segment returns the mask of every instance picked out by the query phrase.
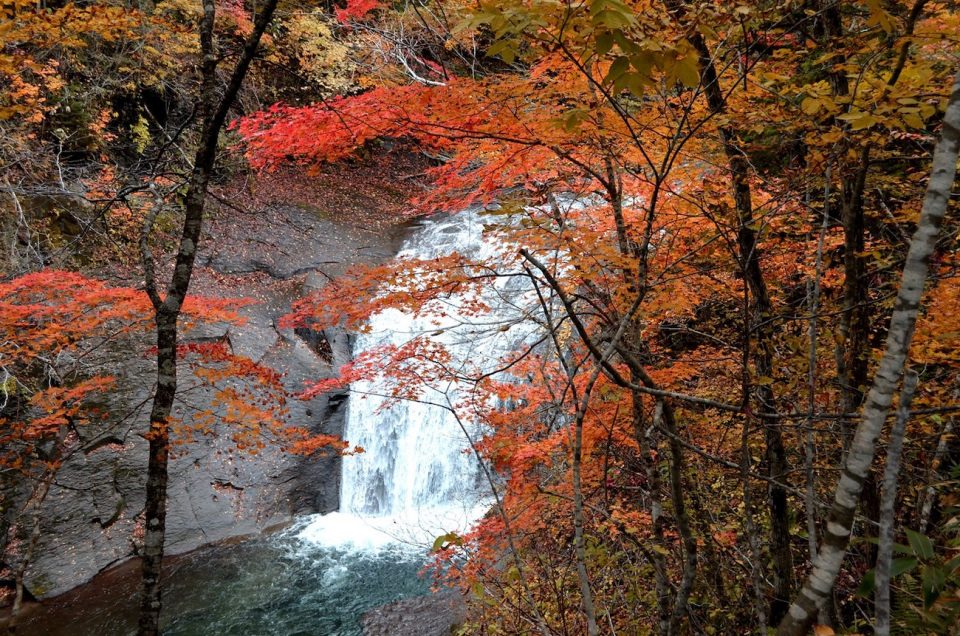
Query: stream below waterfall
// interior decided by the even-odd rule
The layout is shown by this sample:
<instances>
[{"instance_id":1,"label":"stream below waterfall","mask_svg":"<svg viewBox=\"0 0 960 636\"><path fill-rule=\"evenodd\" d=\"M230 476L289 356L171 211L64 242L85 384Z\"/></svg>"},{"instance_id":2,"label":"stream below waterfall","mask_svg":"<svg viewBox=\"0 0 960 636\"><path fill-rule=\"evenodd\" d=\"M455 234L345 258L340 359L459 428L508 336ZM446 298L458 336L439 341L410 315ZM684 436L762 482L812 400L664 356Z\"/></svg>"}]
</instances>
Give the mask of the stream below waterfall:
<instances>
[{"instance_id":1,"label":"stream below waterfall","mask_svg":"<svg viewBox=\"0 0 960 636\"><path fill-rule=\"evenodd\" d=\"M360 618L367 610L404 598L428 594L429 584L419 574L434 538L448 532L463 532L489 508L488 491L475 455L463 451L469 446L461 423L445 409L420 403L402 402L384 411L375 384L357 383L349 401L345 438L366 452L342 458L341 512L304 518L279 533L227 547L210 547L171 559L166 569L162 628L164 636L356 636L362 633ZM94 581L41 606L23 620L20 633L30 636L123 636L136 633L136 588L139 572L135 563L130 562L98 576ZM488 330L488 337L438 335L448 330L453 335L463 323L456 312L457 300L453 298L445 315L414 318L393 309L371 319L371 331L358 337L356 352L381 344L402 344L417 334L430 333L449 340L443 343L475 368L497 359L517 338L500 330ZM494 249L484 240L482 218L474 210L424 223L407 241L401 256L426 258L458 252L479 254ZM435 402L456 400L456 386L433 387ZM503 287L495 292L500 299L512 293Z\"/></svg>"},{"instance_id":2,"label":"stream below waterfall","mask_svg":"<svg viewBox=\"0 0 960 636\"><path fill-rule=\"evenodd\" d=\"M426 594L429 586L418 574L423 556L405 548L360 549L331 547L311 542L300 535L307 520L297 526L270 537L244 542L234 546L205 548L173 559L165 566L164 609L161 622L163 636L358 636L361 632L359 618L368 610L401 598ZM97 577L94 581L56 599L55 603L23 620L18 632L30 636L123 636L136 634L138 567L121 567Z\"/></svg>"}]
</instances>

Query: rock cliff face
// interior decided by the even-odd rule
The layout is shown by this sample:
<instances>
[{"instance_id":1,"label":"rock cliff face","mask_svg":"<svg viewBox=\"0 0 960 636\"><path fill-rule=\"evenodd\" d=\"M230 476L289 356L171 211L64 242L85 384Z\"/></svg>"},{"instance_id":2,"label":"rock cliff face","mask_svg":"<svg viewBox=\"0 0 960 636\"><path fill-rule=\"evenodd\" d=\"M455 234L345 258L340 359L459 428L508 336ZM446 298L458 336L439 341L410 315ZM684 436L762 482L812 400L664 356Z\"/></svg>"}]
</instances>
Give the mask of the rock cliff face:
<instances>
[{"instance_id":1,"label":"rock cliff face","mask_svg":"<svg viewBox=\"0 0 960 636\"><path fill-rule=\"evenodd\" d=\"M351 358L351 336L337 328L321 332L278 328L278 320L293 302L352 264L378 262L397 252L404 229L398 225L376 231L333 220L307 206L277 206L250 221L212 222L201 255L194 289L196 294L255 298L261 302L243 310L248 320L242 327L204 326L184 335L187 342L227 341L232 350L285 373L285 384L290 391L302 390L304 381L326 378ZM147 443L143 439L155 366L151 359L133 354L110 372L118 378L118 389L107 406L113 415L111 424L85 432L89 452L73 456L63 467L43 507L42 539L27 578L27 588L38 598L54 596L84 582L111 565L137 554L138 518L143 507ZM290 521L294 515L337 510L339 502L339 458L306 458L287 454L270 443L255 457L233 450L228 430L179 447L170 468L166 552L171 555L188 551L201 545L253 534ZM341 435L345 425L346 395L333 393L308 401L289 401L291 422L322 434ZM188 421L194 411L205 409L212 396L183 367L178 415Z\"/></svg>"}]
</instances>

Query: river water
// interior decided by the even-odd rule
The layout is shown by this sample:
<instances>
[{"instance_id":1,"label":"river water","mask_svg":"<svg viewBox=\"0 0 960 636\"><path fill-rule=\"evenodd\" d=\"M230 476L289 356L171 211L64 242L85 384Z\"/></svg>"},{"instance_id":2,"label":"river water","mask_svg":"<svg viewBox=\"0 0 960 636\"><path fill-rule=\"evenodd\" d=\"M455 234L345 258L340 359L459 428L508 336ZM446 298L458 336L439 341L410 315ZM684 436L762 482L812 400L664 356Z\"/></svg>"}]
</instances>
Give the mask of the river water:
<instances>
[{"instance_id":1,"label":"river water","mask_svg":"<svg viewBox=\"0 0 960 636\"><path fill-rule=\"evenodd\" d=\"M166 565L162 627L163 636L358 636L361 632L359 617L369 609L401 598L428 593L428 584L418 576L423 554L402 547L378 549L335 548L305 540L296 527L271 537L245 542L234 546L202 549L173 559ZM28 617L17 632L29 636L120 636L136 634L138 568L132 563L109 572L89 584L56 599L56 606Z\"/></svg>"},{"instance_id":2,"label":"river water","mask_svg":"<svg viewBox=\"0 0 960 636\"><path fill-rule=\"evenodd\" d=\"M435 537L451 532L463 532L489 508L488 488L464 434L477 435L446 409L422 403L402 402L385 411L377 393L384 391L376 382L353 385L344 437L366 452L343 458L341 512L301 519L283 532L230 547L212 547L172 559L166 570L162 627L164 636L358 636L360 615L377 606L428 592L429 584L419 574ZM20 632L29 636L122 636L135 633L137 566L131 563L108 572L24 620ZM430 333L456 354L452 362L473 370L487 368L525 336L490 324L475 329L456 312L460 299L452 296L442 314L415 318L394 310L373 317L370 332L358 337L357 351L385 344L401 344L418 335ZM407 240L401 257L428 258L455 252L482 255L495 249L483 236L482 218L474 210L443 219L427 221ZM453 405L458 397L456 384L429 387L424 401ZM493 288L494 297L511 305L527 292L507 283Z\"/></svg>"}]
</instances>

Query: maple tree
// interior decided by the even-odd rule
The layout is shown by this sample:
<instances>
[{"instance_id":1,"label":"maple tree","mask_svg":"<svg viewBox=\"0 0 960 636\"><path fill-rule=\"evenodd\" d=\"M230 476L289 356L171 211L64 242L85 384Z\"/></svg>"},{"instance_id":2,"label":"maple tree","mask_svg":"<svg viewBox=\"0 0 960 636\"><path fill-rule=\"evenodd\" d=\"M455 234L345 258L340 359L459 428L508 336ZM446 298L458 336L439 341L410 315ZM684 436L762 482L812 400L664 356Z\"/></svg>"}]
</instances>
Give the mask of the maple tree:
<instances>
[{"instance_id":1,"label":"maple tree","mask_svg":"<svg viewBox=\"0 0 960 636\"><path fill-rule=\"evenodd\" d=\"M944 229L916 255L914 230L930 231L938 212L921 205L925 192L950 192L954 180L934 164L933 147L949 156L951 90L960 20L953 3L935 1L750 3L627 0L343 2L276 8L287 19L268 28L275 5L170 1L135 9L120 2L54 6L10 0L0 4L0 148L6 167L4 294L35 293L53 313L29 319L34 357L95 345L67 324L73 315L94 334L122 322L143 330L154 313L158 328L158 392L151 418L151 474L141 633L156 633L167 458L172 444L229 422L237 445L256 453L265 436L305 452L344 445L283 425L283 395L277 375L216 345L183 345L178 336L223 128L233 107L248 115L233 126L254 169L365 159L382 139L409 139L433 160L433 187L411 203L411 213L483 207L488 259L456 254L357 270L299 304L287 324L315 328L344 323L355 330L384 308L442 317L456 297L460 323L442 330L477 343L509 338L515 350L501 359L464 359L425 332L403 345L371 350L305 395L373 377L387 384L392 399L446 398L441 406L484 433L469 443L487 470L495 509L469 535L440 537L438 569L474 599L467 630L476 633L803 633L815 622L819 632L906 629L948 633L957 615L955 484L944 477L957 458L954 419L957 395L957 200L946 196ZM146 295L87 282L89 296L63 290L77 279L13 278L62 258L61 218L29 219L22 200L51 191L92 204L97 261L143 271ZM79 448L63 424L94 418L89 406L110 387L108 378L79 374L64 386L33 387L29 415L9 420L6 463L49 483L57 453L31 464L29 448L54 439L59 454ZM170 420L178 361L187 357L203 382L220 385L215 403L191 423ZM13 384L28 382L26 349L3 350ZM242 376L274 392L268 409L231 380ZM882 348L910 331L910 306L918 324L913 346ZM220 94L217 66L239 59ZM22 341L12 299L0 311ZM498 294L516 303L513 312L491 313ZM174 272L154 262L173 245ZM912 370L895 398L904 359ZM96 299L103 312L82 311Z\"/></svg>"},{"instance_id":2,"label":"maple tree","mask_svg":"<svg viewBox=\"0 0 960 636\"><path fill-rule=\"evenodd\" d=\"M61 467L75 454L92 452L134 423L104 408L109 395L116 390L115 378L103 372L135 351L146 357L157 353L145 345L153 325L153 308L144 291L113 286L69 272L45 270L0 284L0 370L4 376L0 414L0 465L10 489L0 504L6 510L17 504L13 486L25 483L31 492L11 534L22 539L9 544L5 560L16 563L14 604L7 632L15 633L24 590L24 578L41 535L41 509ZM184 420L170 420L170 453L189 453L188 444L203 436L228 435L235 451L255 456L268 444L277 444L293 452L306 453L344 448L340 439L316 434L289 423L285 403L289 395L278 372L232 352L226 342L180 344L177 357L187 362L198 382L213 389L209 407ZM242 300L188 297L184 305L182 327L186 333L201 323L225 323L241 325L244 321L237 310L251 303Z\"/></svg>"},{"instance_id":3,"label":"maple tree","mask_svg":"<svg viewBox=\"0 0 960 636\"><path fill-rule=\"evenodd\" d=\"M743 627L801 634L816 619L825 627L856 624L860 601L833 576L813 610L784 619L809 565L838 559L851 531L870 538L880 517L879 487L863 488L863 524L829 522L822 513L835 470L858 461L859 483L876 479L853 427L880 358L880 343L899 328L883 319L893 304L906 245L917 220L936 130L943 120L955 62L957 14L940 2L792 5L595 1L564 3L414 3L401 10L355 1L341 14L377 52L401 42L401 51L375 70L383 82L359 94L305 107L277 105L238 123L252 165L266 169L293 158L306 163L341 160L375 138L410 137L444 162L431 171L437 186L415 203L424 212L496 204L486 232L503 246L498 262L474 262L461 254L364 271L304 302L291 320L324 324L344 320L358 329L370 314L390 306L429 316L451 292L478 298L493 279L524 276L540 301L524 314L544 335L501 362L503 377L461 361L426 334L401 347L370 353L343 371L342 383L386 372L396 397L417 399L425 387L470 378L470 397L449 407L486 427L476 449L504 480L496 509L455 552L471 553L458 573L475 594L478 632L593 633L647 629L670 635L698 626L713 634ZM940 437L953 405L953 360L942 357L921 378L909 427ZM932 297L955 296L954 224L933 247ZM875 564L874 550L860 546L846 563L853 583ZM928 324L952 357L956 338L928 307ZM488 306L475 301L460 312L489 325ZM942 585L924 603L952 602ZM492 407L510 396L508 413ZM753 603L736 604L748 589Z\"/></svg>"},{"instance_id":4,"label":"maple tree","mask_svg":"<svg viewBox=\"0 0 960 636\"><path fill-rule=\"evenodd\" d=\"M5 2L0 9L0 101L0 124L7 133L2 150L9 169L4 189L14 206L13 215L4 214L4 230L13 237L3 276L67 261L80 239L66 241L56 230L64 217L80 225L79 235L93 234L93 249L80 260L124 271L141 269L144 289L116 306L143 312L157 335L157 384L152 404L145 518L141 634L157 633L166 500L167 463L175 445L227 425L236 447L254 455L270 441L303 453L343 446L331 436L316 436L285 421L283 382L276 372L232 354L224 344L182 346L178 337L197 318L188 291L201 231L208 186L215 171L224 121L240 95L253 58L262 53L264 62L277 64L300 54L306 67L324 78L340 76L327 68L338 53L325 57L318 40L326 28L321 20L302 16L292 31L312 40L277 52L267 31L277 2L247 10L242 3L186 3L174 1L133 8L121 2L47 7L42 3ZM171 414L177 391L178 360L191 362L200 381L213 387L212 402L193 422L178 422ZM86 393L110 391L109 381L103 377L64 396L48 395L53 414L80 407ZM53 197L55 208L49 218L38 218L25 206ZM222 91L217 82L222 59L235 62ZM178 243L172 273L156 257ZM39 330L25 329L18 337L44 342ZM20 431L37 430L40 420L26 419ZM28 277L17 280L42 292L38 279ZM221 303L211 300L204 316L210 320ZM33 495L36 525L43 496ZM49 472L59 466L59 459L49 462ZM28 567L29 557L20 560L20 569ZM69 317L67 306L54 309Z\"/></svg>"},{"instance_id":5,"label":"maple tree","mask_svg":"<svg viewBox=\"0 0 960 636\"><path fill-rule=\"evenodd\" d=\"M113 386L113 378L94 372L91 360L97 359L97 352L125 333L146 326L146 307L133 290L113 289L75 275L64 275L60 272L42 272L4 284L0 291L3 340L2 360L4 377L0 445L3 449L2 464L7 471L26 477L34 486L29 502L33 512L27 547L20 558L15 577L16 593L9 631L14 632L23 595L23 579L40 535L40 508L64 459L84 445L82 431L91 419L98 420L96 398Z\"/></svg>"},{"instance_id":6,"label":"maple tree","mask_svg":"<svg viewBox=\"0 0 960 636\"><path fill-rule=\"evenodd\" d=\"M216 5L212 0L204 0L199 30L202 72L200 96L197 107L201 114L200 140L195 156L183 200L184 215L174 267L165 294L161 295L153 254L147 240L162 205L144 219L141 255L146 292L153 308L157 337L157 385L153 394L150 421L145 513L145 530L142 566L142 584L138 635L145 636L158 635L161 604L161 575L165 530L171 413L177 391L178 327L192 276L202 228L207 191L216 161L219 135L259 46L261 37L271 21L277 2L272 0L265 4L245 39L241 54L234 66L222 95L217 95L217 72L218 60L215 38Z\"/></svg>"},{"instance_id":7,"label":"maple tree","mask_svg":"<svg viewBox=\"0 0 960 636\"><path fill-rule=\"evenodd\" d=\"M16 597L8 631L14 633L23 592L23 578L40 538L40 509L62 465L75 453L88 452L129 422L105 409L106 397L115 389L116 379L104 371L131 352L131 344L142 343L152 326L152 307L143 291L113 286L69 272L44 270L0 284L0 367L4 376L2 408L0 412L0 461L8 484L25 483L31 491L22 515L26 528L12 531L27 541L17 556ZM218 388L217 398L232 411L225 416L232 424L233 441L238 448L262 446L265 439L278 438L284 443L295 443L303 433L290 427L283 416L283 389L275 374L224 350L222 345L187 346L182 354L193 360L199 379ZM237 310L246 302L190 297L185 308L187 329L201 322L242 322ZM213 434L203 413L192 421L178 424L178 445L197 435ZM271 399L269 408L252 409L265 395ZM4 508L17 504L12 494ZM255 386L258 400L252 399Z\"/></svg>"}]
</instances>

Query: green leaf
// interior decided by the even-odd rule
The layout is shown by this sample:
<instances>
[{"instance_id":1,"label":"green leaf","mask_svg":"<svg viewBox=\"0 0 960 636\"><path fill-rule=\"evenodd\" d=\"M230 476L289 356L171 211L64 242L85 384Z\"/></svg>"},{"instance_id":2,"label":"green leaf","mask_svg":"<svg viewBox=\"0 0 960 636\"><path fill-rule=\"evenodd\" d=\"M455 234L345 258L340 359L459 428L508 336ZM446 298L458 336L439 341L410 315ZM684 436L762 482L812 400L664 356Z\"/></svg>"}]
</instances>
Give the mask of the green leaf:
<instances>
[{"instance_id":1,"label":"green leaf","mask_svg":"<svg viewBox=\"0 0 960 636\"><path fill-rule=\"evenodd\" d=\"M708 40L712 40L714 41L719 40L719 36L715 30L710 26L704 23L698 23L697 27L701 34Z\"/></svg>"},{"instance_id":2,"label":"green leaf","mask_svg":"<svg viewBox=\"0 0 960 636\"><path fill-rule=\"evenodd\" d=\"M463 538L455 533L451 532L444 535L442 535L436 538L433 544L432 551L435 552L443 548L445 543L459 546L464 544Z\"/></svg>"},{"instance_id":3,"label":"green leaf","mask_svg":"<svg viewBox=\"0 0 960 636\"><path fill-rule=\"evenodd\" d=\"M901 554L910 555L914 554L913 550L907 545L897 543L893 543L892 546L893 551ZM853 540L853 542L866 542L875 545L879 545L879 539L876 537L864 537Z\"/></svg>"},{"instance_id":4,"label":"green leaf","mask_svg":"<svg viewBox=\"0 0 960 636\"><path fill-rule=\"evenodd\" d=\"M872 569L866 572L855 594L858 597L866 597L872 595L875 589L875 570Z\"/></svg>"},{"instance_id":5,"label":"green leaf","mask_svg":"<svg viewBox=\"0 0 960 636\"><path fill-rule=\"evenodd\" d=\"M593 26L603 25L611 29L617 28L629 25L631 21L629 16L621 12L606 9L597 13L594 17L592 21Z\"/></svg>"},{"instance_id":6,"label":"green leaf","mask_svg":"<svg viewBox=\"0 0 960 636\"><path fill-rule=\"evenodd\" d=\"M621 29L615 29L612 33L616 43L625 53L629 53L631 54L639 52L642 49L637 44L628 39Z\"/></svg>"},{"instance_id":7,"label":"green leaf","mask_svg":"<svg viewBox=\"0 0 960 636\"><path fill-rule=\"evenodd\" d=\"M609 72L604 80L604 84L608 84L620 77L623 73L627 71L630 65L629 58L622 56L616 59L611 65Z\"/></svg>"},{"instance_id":8,"label":"green leaf","mask_svg":"<svg viewBox=\"0 0 960 636\"><path fill-rule=\"evenodd\" d=\"M915 568L920 562L914 557L903 558L893 559L891 563L891 578L894 578ZM863 597L871 595L875 589L875 569L870 569L864 576L856 592L856 597Z\"/></svg>"},{"instance_id":9,"label":"green leaf","mask_svg":"<svg viewBox=\"0 0 960 636\"><path fill-rule=\"evenodd\" d=\"M916 555L922 559L927 560L932 559L934 555L934 551L932 543L928 537L919 533L906 529L906 533L911 547Z\"/></svg>"},{"instance_id":10,"label":"green leaf","mask_svg":"<svg viewBox=\"0 0 960 636\"><path fill-rule=\"evenodd\" d=\"M630 57L630 63L640 74L646 77L649 77L654 66L655 62L654 56L651 52L643 51Z\"/></svg>"},{"instance_id":11,"label":"green leaf","mask_svg":"<svg viewBox=\"0 0 960 636\"><path fill-rule=\"evenodd\" d=\"M630 73L624 75L627 77L626 88L635 96L639 98L643 96L645 84L650 83L649 80L639 73Z\"/></svg>"},{"instance_id":12,"label":"green leaf","mask_svg":"<svg viewBox=\"0 0 960 636\"><path fill-rule=\"evenodd\" d=\"M626 90L630 82L632 73L624 73L614 81L611 91L613 95L619 95L622 91Z\"/></svg>"},{"instance_id":13,"label":"green leaf","mask_svg":"<svg viewBox=\"0 0 960 636\"><path fill-rule=\"evenodd\" d=\"M600 34L597 38L597 52L599 56L605 55L612 49L614 42L614 36L608 31Z\"/></svg>"},{"instance_id":14,"label":"green leaf","mask_svg":"<svg viewBox=\"0 0 960 636\"><path fill-rule=\"evenodd\" d=\"M946 576L940 566L928 566L924 567L923 582L922 583L925 609L930 609L939 598L946 587Z\"/></svg>"},{"instance_id":15,"label":"green leaf","mask_svg":"<svg viewBox=\"0 0 960 636\"><path fill-rule=\"evenodd\" d=\"M891 579L915 568L920 563L915 557L903 557L901 558L893 559L891 563Z\"/></svg>"}]
</instances>

